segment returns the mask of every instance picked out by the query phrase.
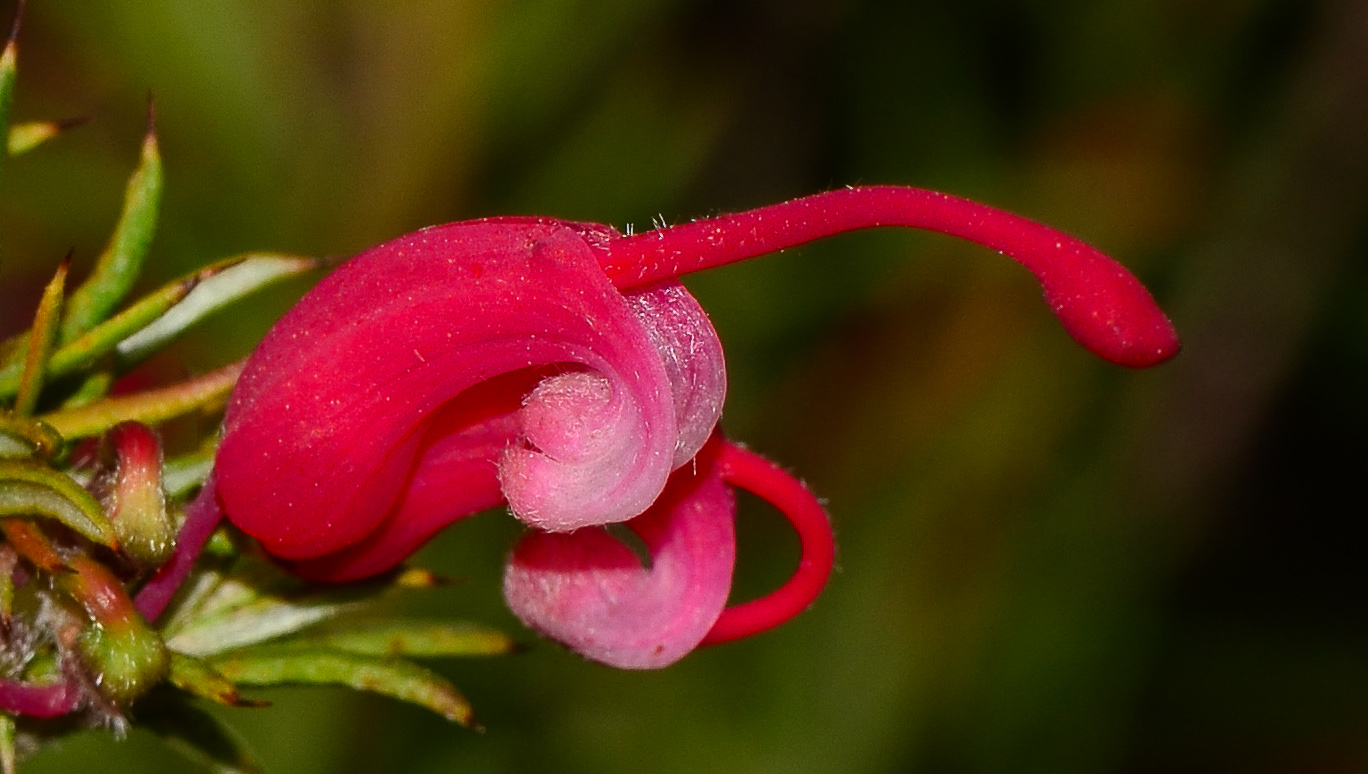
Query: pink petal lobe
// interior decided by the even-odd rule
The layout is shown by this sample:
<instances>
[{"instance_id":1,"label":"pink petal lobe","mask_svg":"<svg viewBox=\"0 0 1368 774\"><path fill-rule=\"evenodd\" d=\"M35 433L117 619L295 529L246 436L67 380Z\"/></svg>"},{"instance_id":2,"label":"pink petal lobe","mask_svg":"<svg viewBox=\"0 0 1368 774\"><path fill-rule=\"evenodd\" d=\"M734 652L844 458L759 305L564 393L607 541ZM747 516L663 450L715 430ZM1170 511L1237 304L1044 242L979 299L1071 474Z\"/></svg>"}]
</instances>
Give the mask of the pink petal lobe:
<instances>
[{"instance_id":1,"label":"pink petal lobe","mask_svg":"<svg viewBox=\"0 0 1368 774\"><path fill-rule=\"evenodd\" d=\"M681 467L651 509L626 524L645 542L653 561L648 569L632 550L601 528L582 529L572 533L530 533L514 550L505 575L505 596L513 612L530 627L561 642L587 658L620 668L650 669L668 666L694 649L713 626L727 601L735 558L734 497L722 479L710 446L698 456L698 465Z\"/></svg>"}]
</instances>

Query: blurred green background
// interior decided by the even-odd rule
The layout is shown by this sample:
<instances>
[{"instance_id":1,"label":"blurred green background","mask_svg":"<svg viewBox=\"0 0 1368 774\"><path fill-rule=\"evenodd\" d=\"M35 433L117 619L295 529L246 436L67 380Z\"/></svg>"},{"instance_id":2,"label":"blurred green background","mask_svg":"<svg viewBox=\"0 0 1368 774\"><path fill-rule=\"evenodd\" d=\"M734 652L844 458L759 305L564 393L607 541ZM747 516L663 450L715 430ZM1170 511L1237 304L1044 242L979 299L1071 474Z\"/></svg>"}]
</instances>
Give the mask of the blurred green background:
<instances>
[{"instance_id":1,"label":"blurred green background","mask_svg":"<svg viewBox=\"0 0 1368 774\"><path fill-rule=\"evenodd\" d=\"M72 247L80 268L102 248L138 150L147 93L155 94L168 193L147 284L248 248L346 255L421 226L494 214L542 214L645 228L857 183L903 183L949 190L1053 223L1117 255L1152 286L1186 337L1185 354L1155 372L1126 372L1093 359L1064 336L1020 267L950 238L887 232L853 235L690 279L727 345L732 383L727 431L800 473L828 502L841 543L840 570L816 607L778 632L701 652L663 673L621 673L590 664L524 633L502 606L498 577L518 527L496 513L453 527L421 558L465 580L417 608L502 625L533 645L516 658L439 664L471 697L487 730L477 735L388 700L329 691L275 691L273 709L227 711L270 772L1253 772L1368 771L1368 567L1350 526L1361 519L1368 426L1368 5L1359 0L601 0L322 2L34 0L23 28L17 119L90 116L88 125L7 166L0 192L0 335L21 327L54 263ZM123 745L92 733L31 759L25 772L185 771L183 761L137 731ZM246 352L304 286L293 286L212 322L178 348L176 368L203 370ZM742 514L739 595L756 594L782 580L797 550L778 517L751 502Z\"/></svg>"}]
</instances>

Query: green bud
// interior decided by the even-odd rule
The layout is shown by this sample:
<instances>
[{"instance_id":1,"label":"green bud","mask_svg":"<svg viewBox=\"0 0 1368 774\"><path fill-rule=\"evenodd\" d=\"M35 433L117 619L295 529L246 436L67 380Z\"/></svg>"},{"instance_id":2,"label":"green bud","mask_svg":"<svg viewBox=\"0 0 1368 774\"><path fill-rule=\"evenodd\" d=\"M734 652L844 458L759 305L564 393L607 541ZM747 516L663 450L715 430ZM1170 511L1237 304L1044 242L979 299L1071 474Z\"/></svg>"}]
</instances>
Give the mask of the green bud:
<instances>
[{"instance_id":1,"label":"green bud","mask_svg":"<svg viewBox=\"0 0 1368 774\"><path fill-rule=\"evenodd\" d=\"M155 567L166 561L174 549L175 525L168 511L162 478L163 458L160 440L151 428L135 422L126 422L114 426L105 437L107 453L111 458L109 471L101 479L99 490L124 553L144 566Z\"/></svg>"},{"instance_id":2,"label":"green bud","mask_svg":"<svg viewBox=\"0 0 1368 774\"><path fill-rule=\"evenodd\" d=\"M133 625L118 627L94 623L82 633L78 646L86 660L97 688L102 695L118 706L125 707L164 679L169 668L170 656L161 638L146 626L139 622Z\"/></svg>"},{"instance_id":3,"label":"green bud","mask_svg":"<svg viewBox=\"0 0 1368 774\"><path fill-rule=\"evenodd\" d=\"M73 572L58 578L57 583L66 593L83 607L89 617L89 624L81 634L77 645L85 660L93 682L101 694L117 706L124 707L166 678L170 665L170 655L162 639L137 612L123 585L105 566L88 557L76 557L69 563Z\"/></svg>"}]
</instances>

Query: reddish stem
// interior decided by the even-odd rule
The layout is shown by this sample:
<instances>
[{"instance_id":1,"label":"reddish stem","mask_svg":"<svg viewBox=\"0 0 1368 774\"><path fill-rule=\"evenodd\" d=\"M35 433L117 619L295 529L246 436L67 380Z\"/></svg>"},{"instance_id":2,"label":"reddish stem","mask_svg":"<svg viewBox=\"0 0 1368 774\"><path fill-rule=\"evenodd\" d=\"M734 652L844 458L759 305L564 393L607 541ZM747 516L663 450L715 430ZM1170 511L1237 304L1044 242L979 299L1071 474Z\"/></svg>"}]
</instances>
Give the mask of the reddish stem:
<instances>
[{"instance_id":1,"label":"reddish stem","mask_svg":"<svg viewBox=\"0 0 1368 774\"><path fill-rule=\"evenodd\" d=\"M16 519L6 519L0 526L0 533L14 550L41 571L53 574L61 573L67 570L67 564L40 527L30 522Z\"/></svg>"},{"instance_id":2,"label":"reddish stem","mask_svg":"<svg viewBox=\"0 0 1368 774\"><path fill-rule=\"evenodd\" d=\"M80 706L81 692L74 683L65 681L52 684L38 685L0 678L0 708L9 714L39 718L53 718L73 712Z\"/></svg>"},{"instance_id":3,"label":"reddish stem","mask_svg":"<svg viewBox=\"0 0 1368 774\"><path fill-rule=\"evenodd\" d=\"M831 575L835 560L835 540L828 515L818 499L805 485L766 458L730 442L724 442L719 455L719 463L724 481L758 495L778 508L792 524L800 539L802 555L797 570L782 587L765 597L725 609L701 644L716 644L756 634L781 624L807 609L821 593Z\"/></svg>"},{"instance_id":4,"label":"reddish stem","mask_svg":"<svg viewBox=\"0 0 1368 774\"><path fill-rule=\"evenodd\" d=\"M223 518L223 513L216 494L216 476L212 471L197 497L187 505L185 521L178 536L173 555L140 590L135 598L135 607L147 622L154 622L166 608L190 572L207 542Z\"/></svg>"},{"instance_id":5,"label":"reddish stem","mask_svg":"<svg viewBox=\"0 0 1368 774\"><path fill-rule=\"evenodd\" d=\"M1123 267L1092 246L1043 224L958 197L909 187L876 186L835 190L753 210L610 240L600 264L615 284L624 289L765 254L855 229L890 226L927 229L961 237L1007 254L1033 272L1044 286L1046 299L1071 335L1097 355L1124 366L1141 367L1158 364L1176 355L1181 346L1175 330L1143 285Z\"/></svg>"}]
</instances>

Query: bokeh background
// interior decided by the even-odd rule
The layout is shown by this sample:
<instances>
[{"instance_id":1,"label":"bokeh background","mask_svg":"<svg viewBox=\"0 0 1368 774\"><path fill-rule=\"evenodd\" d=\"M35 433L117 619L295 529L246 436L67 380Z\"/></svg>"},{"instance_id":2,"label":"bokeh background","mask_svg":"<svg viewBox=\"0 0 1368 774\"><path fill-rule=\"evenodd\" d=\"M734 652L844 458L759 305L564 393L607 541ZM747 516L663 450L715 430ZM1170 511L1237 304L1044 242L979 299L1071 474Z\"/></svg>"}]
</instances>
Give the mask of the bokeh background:
<instances>
[{"instance_id":1,"label":"bokeh background","mask_svg":"<svg viewBox=\"0 0 1368 774\"><path fill-rule=\"evenodd\" d=\"M168 186L148 286L225 255L258 248L342 256L428 224L496 214L543 214L645 228L855 183L904 183L949 190L1053 223L1117 255L1151 285L1186 337L1183 356L1155 372L1127 372L1094 360L1062 334L1024 270L988 252L944 237L885 232L853 235L689 279L727 344L732 387L724 422L730 433L797 471L828 501L841 542L840 570L816 608L773 634L700 652L663 673L621 673L590 664L522 632L499 599L501 561L518 533L512 519L492 513L452 528L421 557L429 566L464 579L418 609L501 625L532 644L516 658L439 664L471 697L487 730L478 735L388 700L327 690L270 692L275 708L226 712L271 772L1346 772L1368 771L1368 566L1352 525L1362 520L1368 425L1368 5L1358 0L304 0L299 2L34 0L23 28L17 119L90 116L87 125L6 167L0 193L0 334L20 327L55 261L73 247L79 268L100 251L137 153L147 93L155 94ZM186 771L183 760L137 731L124 744L90 733L29 760L25 772ZM163 369L203 370L245 353L305 285L296 284L202 326ZM750 502L742 515L739 595L757 594L784 578L797 548L777 516Z\"/></svg>"}]
</instances>

